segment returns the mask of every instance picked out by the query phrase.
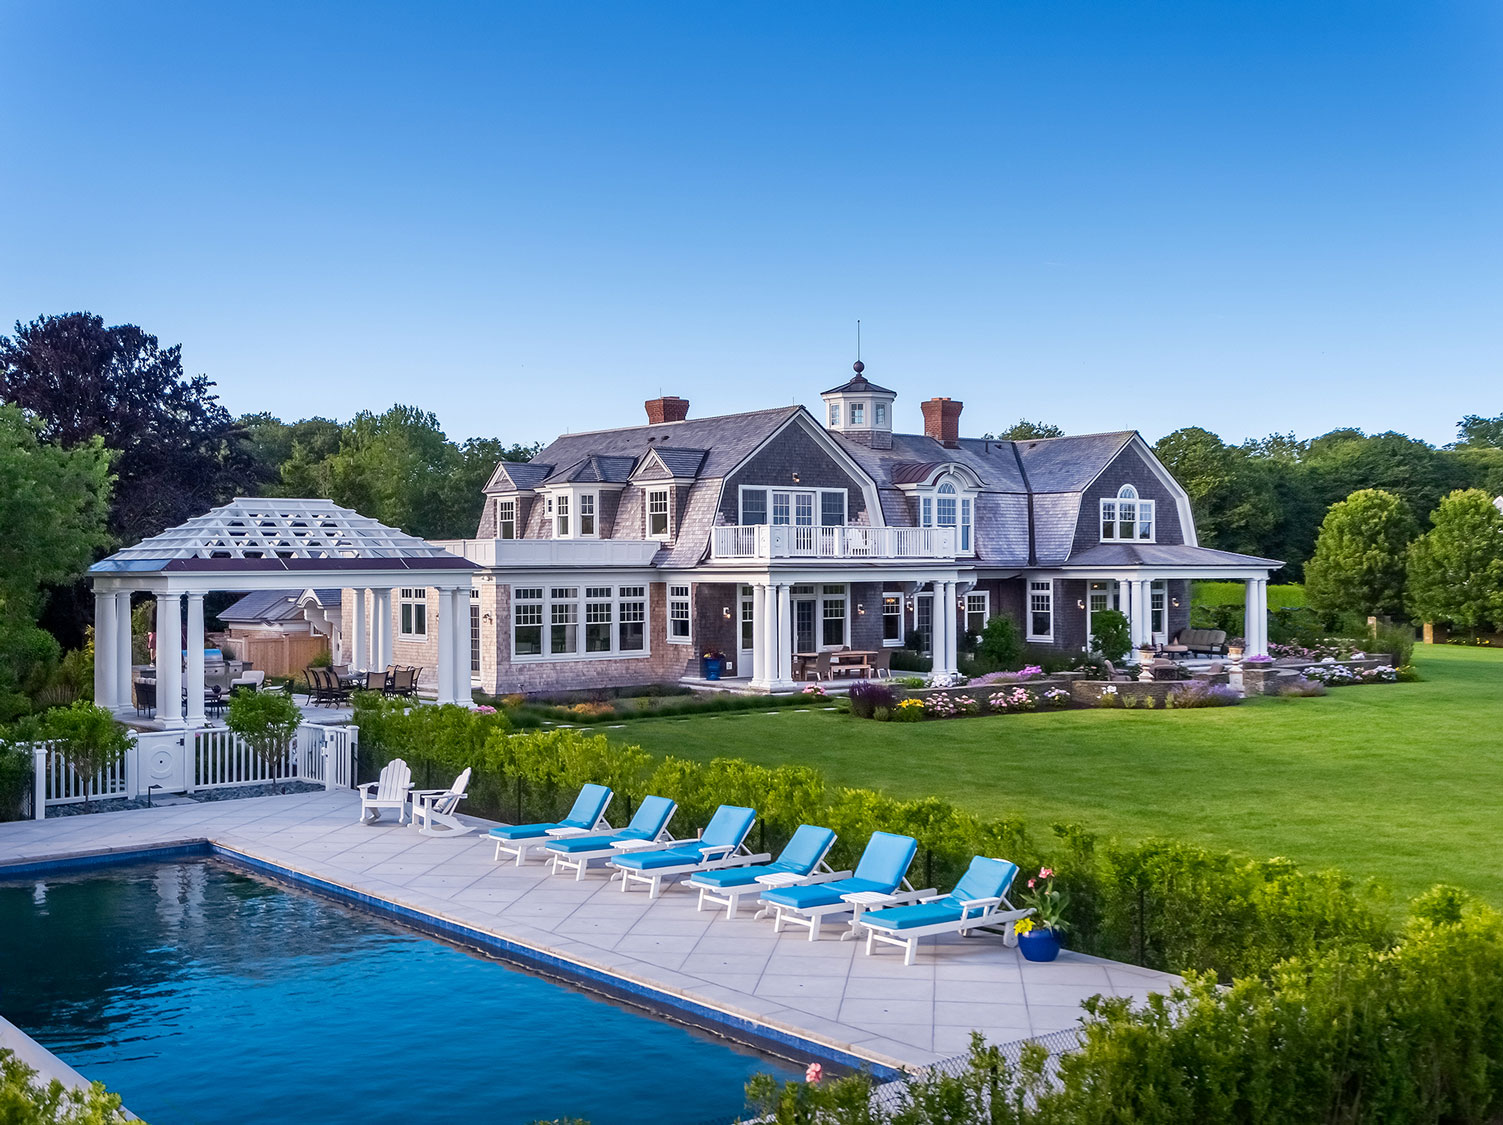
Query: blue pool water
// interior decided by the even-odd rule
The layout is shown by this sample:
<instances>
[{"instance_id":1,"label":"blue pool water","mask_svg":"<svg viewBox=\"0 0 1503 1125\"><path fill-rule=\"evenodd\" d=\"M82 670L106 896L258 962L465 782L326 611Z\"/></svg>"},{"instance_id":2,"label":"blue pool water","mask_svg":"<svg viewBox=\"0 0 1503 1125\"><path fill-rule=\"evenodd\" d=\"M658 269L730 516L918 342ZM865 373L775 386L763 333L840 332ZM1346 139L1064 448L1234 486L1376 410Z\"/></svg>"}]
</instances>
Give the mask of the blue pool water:
<instances>
[{"instance_id":1,"label":"blue pool water","mask_svg":"<svg viewBox=\"0 0 1503 1125\"><path fill-rule=\"evenodd\" d=\"M87 1076L102 1081L151 1125L252 1122L408 1122L429 1119L508 1123L573 1116L595 1123L699 1124L733 1119L744 1110L742 1085L759 1070L792 1078L799 1069L736 1044L468 952L317 896L279 886L212 860L188 860L0 883L0 1012Z\"/></svg>"}]
</instances>

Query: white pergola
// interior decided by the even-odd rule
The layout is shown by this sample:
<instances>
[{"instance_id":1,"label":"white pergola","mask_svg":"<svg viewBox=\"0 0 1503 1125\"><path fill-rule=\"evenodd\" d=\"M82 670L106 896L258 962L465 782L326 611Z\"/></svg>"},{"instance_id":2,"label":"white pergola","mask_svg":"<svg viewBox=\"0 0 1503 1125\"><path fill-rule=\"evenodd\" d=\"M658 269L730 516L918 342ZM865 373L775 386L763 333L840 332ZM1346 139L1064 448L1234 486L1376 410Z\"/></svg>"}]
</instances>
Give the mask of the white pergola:
<instances>
[{"instance_id":1,"label":"white pergola","mask_svg":"<svg viewBox=\"0 0 1503 1125\"><path fill-rule=\"evenodd\" d=\"M240 498L99 561L89 571L95 595L95 701L119 714L131 708L132 641L131 594L145 592L157 598L157 704L159 721L167 728L204 725L204 598L207 593L329 586L355 590L352 662L357 669L386 667L392 660L391 591L398 587L432 587L439 593L437 679L438 703L452 703L469 698L469 594L474 564L435 545L321 499ZM185 633L183 657L166 659ZM366 590L370 591L374 609L367 621Z\"/></svg>"}]
</instances>

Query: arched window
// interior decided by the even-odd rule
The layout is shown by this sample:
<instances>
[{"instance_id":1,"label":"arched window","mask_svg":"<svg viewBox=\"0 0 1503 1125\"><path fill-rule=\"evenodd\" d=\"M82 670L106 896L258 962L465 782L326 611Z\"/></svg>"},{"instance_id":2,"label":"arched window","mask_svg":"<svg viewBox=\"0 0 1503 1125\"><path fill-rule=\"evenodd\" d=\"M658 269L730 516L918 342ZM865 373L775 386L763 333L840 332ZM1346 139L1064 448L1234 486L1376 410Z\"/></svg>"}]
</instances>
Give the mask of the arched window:
<instances>
[{"instance_id":1,"label":"arched window","mask_svg":"<svg viewBox=\"0 0 1503 1125\"><path fill-rule=\"evenodd\" d=\"M972 552L973 499L957 488L953 477L947 476L942 478L932 494L921 495L921 522L923 526L957 527L957 550L964 555Z\"/></svg>"},{"instance_id":2,"label":"arched window","mask_svg":"<svg viewBox=\"0 0 1503 1125\"><path fill-rule=\"evenodd\" d=\"M1104 499L1100 500L1101 514L1101 541L1125 541L1154 542L1154 500L1140 499L1137 489L1128 483L1119 488L1115 499Z\"/></svg>"}]
</instances>

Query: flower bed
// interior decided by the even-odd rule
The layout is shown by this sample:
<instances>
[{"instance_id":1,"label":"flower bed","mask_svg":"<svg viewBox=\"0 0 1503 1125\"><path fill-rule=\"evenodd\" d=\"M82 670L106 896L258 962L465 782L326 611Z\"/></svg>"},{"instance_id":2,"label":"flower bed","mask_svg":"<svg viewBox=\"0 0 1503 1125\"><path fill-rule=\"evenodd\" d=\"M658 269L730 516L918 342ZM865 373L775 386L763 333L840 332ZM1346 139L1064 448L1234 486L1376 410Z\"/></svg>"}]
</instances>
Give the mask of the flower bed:
<instances>
[{"instance_id":1,"label":"flower bed","mask_svg":"<svg viewBox=\"0 0 1503 1125\"><path fill-rule=\"evenodd\" d=\"M964 688L928 689L905 691L904 696L892 703L878 702L874 708L858 707L856 698L852 700L852 713L858 717L889 721L916 721L924 719L944 719L978 715L1012 713L1069 707L1072 702L1070 690L1060 683L1044 680L1025 684L1021 683L970 685Z\"/></svg>"}]
</instances>

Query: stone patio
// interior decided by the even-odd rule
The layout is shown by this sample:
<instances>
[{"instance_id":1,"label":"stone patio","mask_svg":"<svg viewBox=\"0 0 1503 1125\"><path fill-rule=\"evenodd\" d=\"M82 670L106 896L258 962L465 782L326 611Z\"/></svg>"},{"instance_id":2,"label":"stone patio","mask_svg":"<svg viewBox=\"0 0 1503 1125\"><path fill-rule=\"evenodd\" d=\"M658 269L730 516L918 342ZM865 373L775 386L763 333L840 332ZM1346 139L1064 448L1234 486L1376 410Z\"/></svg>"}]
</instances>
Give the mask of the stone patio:
<instances>
[{"instance_id":1,"label":"stone patio","mask_svg":"<svg viewBox=\"0 0 1503 1125\"><path fill-rule=\"evenodd\" d=\"M623 891L593 867L583 882L549 874L546 863L496 864L484 832L457 839L427 838L388 819L374 826L357 825L358 797L346 790L185 805L0 825L0 879L7 865L208 841L231 852L429 917L438 925L462 926L512 943L539 958L563 961L588 978L603 976L648 999L683 1000L736 1028L744 1020L773 1035L889 1068L922 1065L965 1051L973 1028L998 1044L1071 1028L1081 1015L1080 1002L1097 993L1140 999L1177 983L1169 974L1067 952L1052 964L1029 964L994 935L924 941L916 964L904 967L901 951L882 947L868 958L862 942L839 942L834 924L813 944L801 929L774 935L770 921L753 921L749 905L732 921L721 912L696 911L696 894L675 886L652 902L643 890Z\"/></svg>"}]
</instances>

